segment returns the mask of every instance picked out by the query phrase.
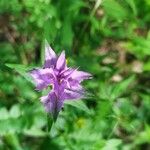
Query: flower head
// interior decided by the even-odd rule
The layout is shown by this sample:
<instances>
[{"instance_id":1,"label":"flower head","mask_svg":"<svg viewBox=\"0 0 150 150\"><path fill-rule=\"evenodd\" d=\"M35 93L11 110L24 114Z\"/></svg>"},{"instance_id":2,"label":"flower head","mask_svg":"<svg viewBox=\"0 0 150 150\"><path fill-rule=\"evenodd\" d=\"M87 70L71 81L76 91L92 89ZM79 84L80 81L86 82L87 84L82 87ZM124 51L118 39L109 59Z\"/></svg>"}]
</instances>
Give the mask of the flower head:
<instances>
[{"instance_id":1,"label":"flower head","mask_svg":"<svg viewBox=\"0 0 150 150\"><path fill-rule=\"evenodd\" d=\"M82 86L81 83L83 80L88 79L92 77L91 74L73 68L67 67L65 55L65 54L64 50L58 57L46 41L45 48L45 60L43 68L33 69L30 73L30 74L34 80L36 87L37 90L42 90L49 87L50 85L52 86L52 90L46 95L41 97L41 101L43 104L45 108L46 112L51 113L55 119L57 116L63 106L65 100L74 100L82 98L86 97L85 96L85 91Z\"/></svg>"}]
</instances>

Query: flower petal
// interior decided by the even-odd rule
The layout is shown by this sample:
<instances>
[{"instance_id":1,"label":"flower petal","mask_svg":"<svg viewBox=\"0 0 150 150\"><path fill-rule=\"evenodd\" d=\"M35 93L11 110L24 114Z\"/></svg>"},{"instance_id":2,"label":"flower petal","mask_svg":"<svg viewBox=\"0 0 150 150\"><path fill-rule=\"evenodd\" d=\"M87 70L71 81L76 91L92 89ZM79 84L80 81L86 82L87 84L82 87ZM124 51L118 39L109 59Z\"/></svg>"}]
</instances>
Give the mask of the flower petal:
<instances>
[{"instance_id":1,"label":"flower petal","mask_svg":"<svg viewBox=\"0 0 150 150\"><path fill-rule=\"evenodd\" d=\"M76 69L71 68L67 68L60 73L61 77L65 78L66 79L70 77L75 70L78 70Z\"/></svg>"},{"instance_id":2,"label":"flower petal","mask_svg":"<svg viewBox=\"0 0 150 150\"><path fill-rule=\"evenodd\" d=\"M81 71L76 70L71 74L71 78L76 80L80 82L81 82L86 79L91 79L92 77L93 76L89 73Z\"/></svg>"},{"instance_id":3,"label":"flower petal","mask_svg":"<svg viewBox=\"0 0 150 150\"><path fill-rule=\"evenodd\" d=\"M53 91L51 92L46 96L41 97L41 101L43 104L46 112L51 113L53 116L53 118L57 118L57 116L61 109L63 105L63 101L59 100L55 92Z\"/></svg>"},{"instance_id":4,"label":"flower petal","mask_svg":"<svg viewBox=\"0 0 150 150\"><path fill-rule=\"evenodd\" d=\"M48 84L42 80L37 79L35 85L36 83L36 90L42 90L48 86Z\"/></svg>"},{"instance_id":5,"label":"flower petal","mask_svg":"<svg viewBox=\"0 0 150 150\"><path fill-rule=\"evenodd\" d=\"M69 89L65 89L65 91L63 92L65 92L64 96L65 100L71 100L80 99L85 97L84 94L85 96L85 92L82 88L82 90L75 90Z\"/></svg>"},{"instance_id":6,"label":"flower petal","mask_svg":"<svg viewBox=\"0 0 150 150\"><path fill-rule=\"evenodd\" d=\"M53 83L55 79L55 75L52 69L51 68L47 68L45 69L35 69L29 72L29 73L34 80L36 85L36 89L38 90L42 90L42 89L47 87L48 85Z\"/></svg>"},{"instance_id":7,"label":"flower petal","mask_svg":"<svg viewBox=\"0 0 150 150\"><path fill-rule=\"evenodd\" d=\"M58 58L56 65L56 69L61 71L61 70L65 69L66 65L65 52L63 50L62 52Z\"/></svg>"},{"instance_id":8,"label":"flower petal","mask_svg":"<svg viewBox=\"0 0 150 150\"><path fill-rule=\"evenodd\" d=\"M47 41L45 43L45 61L44 66L45 68L49 68L56 65L57 57L57 56L53 50L49 45Z\"/></svg>"},{"instance_id":9,"label":"flower petal","mask_svg":"<svg viewBox=\"0 0 150 150\"><path fill-rule=\"evenodd\" d=\"M79 85L80 87L80 85L79 81L71 78L70 77L67 81L68 87L73 88L73 87L78 88Z\"/></svg>"}]
</instances>

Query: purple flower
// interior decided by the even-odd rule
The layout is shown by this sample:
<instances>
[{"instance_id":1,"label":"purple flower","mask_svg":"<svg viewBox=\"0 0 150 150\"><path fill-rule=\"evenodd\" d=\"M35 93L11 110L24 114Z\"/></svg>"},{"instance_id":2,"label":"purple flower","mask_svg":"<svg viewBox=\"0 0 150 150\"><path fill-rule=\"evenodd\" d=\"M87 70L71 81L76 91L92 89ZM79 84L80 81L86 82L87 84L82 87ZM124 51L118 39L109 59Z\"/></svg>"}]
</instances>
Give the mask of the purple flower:
<instances>
[{"instance_id":1,"label":"purple flower","mask_svg":"<svg viewBox=\"0 0 150 150\"><path fill-rule=\"evenodd\" d=\"M91 74L73 68L67 67L65 56L65 52L63 50L59 57L55 53L46 41L45 48L45 60L43 68L35 69L33 69L30 73L35 82L37 91L38 90L42 90L49 87L50 86L52 86L52 90L47 94L49 95L43 96L41 97L41 101L43 104L45 108L46 112L51 113L55 119L63 106L65 100L71 100L80 99L85 97L85 91L81 84L82 80L88 79L92 77Z\"/></svg>"}]
</instances>

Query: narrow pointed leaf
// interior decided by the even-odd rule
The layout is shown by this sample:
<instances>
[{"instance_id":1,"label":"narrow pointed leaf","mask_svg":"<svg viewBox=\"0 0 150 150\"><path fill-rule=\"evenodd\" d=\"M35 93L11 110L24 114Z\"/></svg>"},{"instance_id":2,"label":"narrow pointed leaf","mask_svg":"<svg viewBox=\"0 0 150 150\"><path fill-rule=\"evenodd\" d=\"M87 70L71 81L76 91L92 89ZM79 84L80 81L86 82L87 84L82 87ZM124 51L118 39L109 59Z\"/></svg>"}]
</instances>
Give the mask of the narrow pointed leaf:
<instances>
[{"instance_id":1,"label":"narrow pointed leaf","mask_svg":"<svg viewBox=\"0 0 150 150\"><path fill-rule=\"evenodd\" d=\"M23 65L17 64L5 64L6 66L14 70L20 74L22 76L28 81L32 83L34 83L31 77L27 72L32 69L31 67L27 67Z\"/></svg>"},{"instance_id":2,"label":"narrow pointed leaf","mask_svg":"<svg viewBox=\"0 0 150 150\"><path fill-rule=\"evenodd\" d=\"M53 124L53 120L51 116L48 114L47 115L47 132L50 132Z\"/></svg>"},{"instance_id":3,"label":"narrow pointed leaf","mask_svg":"<svg viewBox=\"0 0 150 150\"><path fill-rule=\"evenodd\" d=\"M79 109L89 114L90 114L90 110L89 109L83 101L79 100L73 100L75 101L71 100L73 101L65 101L65 104L70 105Z\"/></svg>"}]
</instances>

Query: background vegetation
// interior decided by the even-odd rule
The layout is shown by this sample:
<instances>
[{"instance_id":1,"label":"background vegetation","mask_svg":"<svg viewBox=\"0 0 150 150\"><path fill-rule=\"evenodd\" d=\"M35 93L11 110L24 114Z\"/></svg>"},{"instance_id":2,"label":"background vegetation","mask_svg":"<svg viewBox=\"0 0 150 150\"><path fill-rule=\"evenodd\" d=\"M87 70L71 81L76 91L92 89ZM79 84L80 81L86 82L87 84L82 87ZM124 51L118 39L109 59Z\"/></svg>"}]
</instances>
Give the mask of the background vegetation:
<instances>
[{"instance_id":1,"label":"background vegetation","mask_svg":"<svg viewBox=\"0 0 150 150\"><path fill-rule=\"evenodd\" d=\"M5 150L57 150L61 149L68 150L140 150L150 150L150 58L150 0L0 0L0 101L0 149ZM29 67L41 65L41 56L45 37L58 54L62 49L66 50L69 65L79 67L85 71L92 73L94 77L93 79L84 83L86 88L91 94L87 100L80 101L84 103L67 105L66 104L57 121L50 133L46 133L47 123L47 118L43 108L39 101L41 93L34 90L34 86L24 78L26 69L22 65ZM11 65L13 64L21 64L19 65Z\"/></svg>"}]
</instances>

